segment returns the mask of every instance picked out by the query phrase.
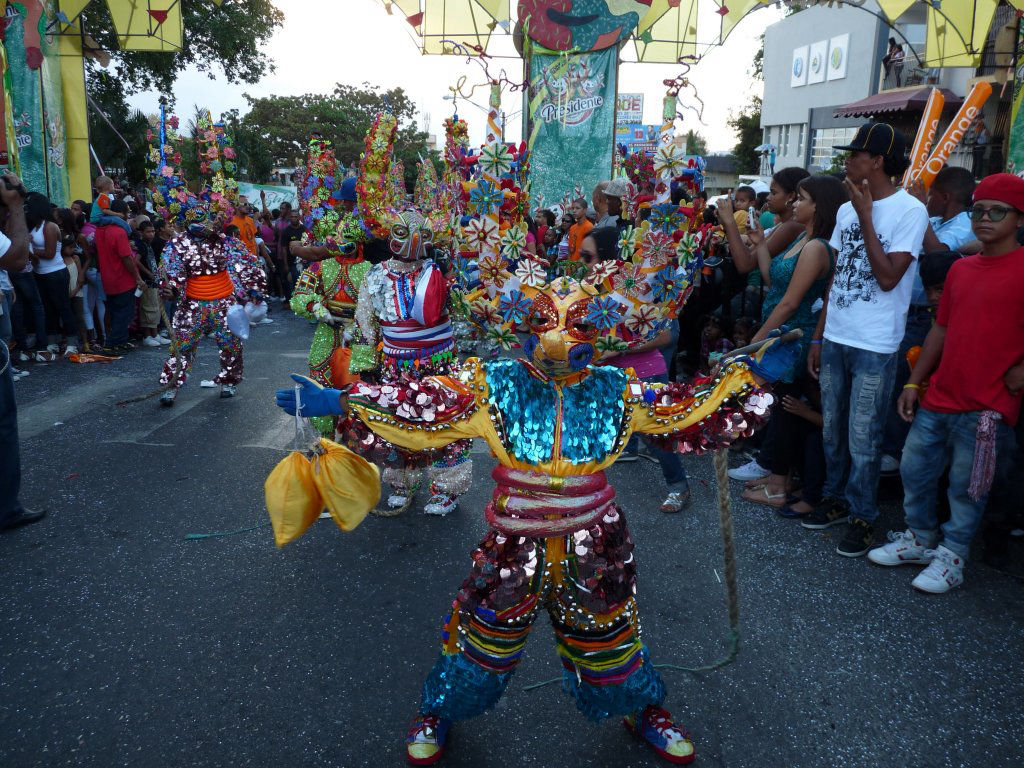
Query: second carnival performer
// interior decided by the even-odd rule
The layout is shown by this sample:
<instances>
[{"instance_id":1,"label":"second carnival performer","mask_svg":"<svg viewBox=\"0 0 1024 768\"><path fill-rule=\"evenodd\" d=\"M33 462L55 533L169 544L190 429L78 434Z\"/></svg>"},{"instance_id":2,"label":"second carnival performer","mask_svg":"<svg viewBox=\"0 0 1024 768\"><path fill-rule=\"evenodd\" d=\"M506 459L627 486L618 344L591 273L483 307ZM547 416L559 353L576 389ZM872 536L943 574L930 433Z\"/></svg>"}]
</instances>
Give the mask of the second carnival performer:
<instances>
[{"instance_id":1,"label":"second carnival performer","mask_svg":"<svg viewBox=\"0 0 1024 768\"><path fill-rule=\"evenodd\" d=\"M390 258L370 269L360 286L356 317L364 339L380 349L376 380L385 386L404 380L451 373L458 364L449 309L449 288L446 276L427 254L434 244L436 222L442 229L449 224L437 215L430 221L412 207L400 211L394 206L403 204L392 188L391 155L397 122L393 116L382 113L367 136L358 189L358 204L364 223L378 236L387 238ZM445 516L457 507L458 497L469 489L473 475L469 441L456 441L427 469L431 496L424 508L426 514ZM420 469L392 463L384 468L384 479L393 489L387 500L387 513L398 514L409 508L423 476Z\"/></svg>"},{"instance_id":2,"label":"second carnival performer","mask_svg":"<svg viewBox=\"0 0 1024 768\"><path fill-rule=\"evenodd\" d=\"M220 371L214 379L222 398L234 397L243 374L243 340L230 329L227 315L233 306L261 300L266 290L265 274L260 264L240 240L224 235L224 228L231 218L230 188L221 172L216 175L212 187L205 190L202 198L191 193L175 173L158 169L154 201L159 214L185 228L165 246L159 270L159 285L162 299L178 301L171 325L176 344L160 375L160 384L172 384L161 396L160 404L165 407L173 406L179 388L184 384L199 344L204 337L212 335L220 352Z\"/></svg>"},{"instance_id":3,"label":"second carnival performer","mask_svg":"<svg viewBox=\"0 0 1024 768\"><path fill-rule=\"evenodd\" d=\"M308 358L311 379L324 386L342 389L356 379L360 372L371 370L376 362L373 348L360 341L360 332L354 318L360 287L371 265L364 260L361 250L367 238L364 227L354 213L357 179L353 176L341 180L335 156L327 140L314 136L310 143L305 179L300 192L300 206L306 231L301 242L291 243L291 254L309 263L296 282L290 304L292 310L298 315L317 322ZM312 421L322 436L334 438L337 419L322 416Z\"/></svg>"}]
</instances>

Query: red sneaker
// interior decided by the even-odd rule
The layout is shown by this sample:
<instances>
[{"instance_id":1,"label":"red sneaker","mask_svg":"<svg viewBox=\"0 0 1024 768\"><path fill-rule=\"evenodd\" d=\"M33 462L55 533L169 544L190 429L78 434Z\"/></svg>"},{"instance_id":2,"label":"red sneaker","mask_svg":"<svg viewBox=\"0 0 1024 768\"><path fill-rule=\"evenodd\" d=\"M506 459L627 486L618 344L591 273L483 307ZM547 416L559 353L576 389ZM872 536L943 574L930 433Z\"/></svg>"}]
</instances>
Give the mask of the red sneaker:
<instances>
[{"instance_id":1,"label":"red sneaker","mask_svg":"<svg viewBox=\"0 0 1024 768\"><path fill-rule=\"evenodd\" d=\"M407 749L407 762L411 765L422 766L436 764L443 756L446 737L451 722L432 714L421 715L416 716L411 726L406 739Z\"/></svg>"},{"instance_id":2,"label":"red sneaker","mask_svg":"<svg viewBox=\"0 0 1024 768\"><path fill-rule=\"evenodd\" d=\"M638 718L633 714L622 719L624 726L635 736L646 742L662 758L674 764L690 764L696 759L695 748L687 732L673 724L670 713L661 708L650 706L645 708Z\"/></svg>"}]
</instances>

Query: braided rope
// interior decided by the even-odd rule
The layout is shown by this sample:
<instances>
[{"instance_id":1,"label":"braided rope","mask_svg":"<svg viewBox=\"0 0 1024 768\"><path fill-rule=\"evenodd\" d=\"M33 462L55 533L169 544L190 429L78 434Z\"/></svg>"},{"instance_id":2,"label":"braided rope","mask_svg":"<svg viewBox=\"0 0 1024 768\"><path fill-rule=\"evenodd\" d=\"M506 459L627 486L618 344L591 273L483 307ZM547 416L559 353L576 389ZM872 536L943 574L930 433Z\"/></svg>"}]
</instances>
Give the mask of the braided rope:
<instances>
[{"instance_id":1,"label":"braided rope","mask_svg":"<svg viewBox=\"0 0 1024 768\"><path fill-rule=\"evenodd\" d=\"M722 537L726 593L730 628L728 633L729 649L725 656L713 664L693 668L670 664L656 664L656 668L669 669L694 673L702 673L717 670L735 661L739 652L740 642L738 581L733 529L728 471L728 448L724 447L714 453L714 464L718 494L720 527Z\"/></svg>"}]
</instances>

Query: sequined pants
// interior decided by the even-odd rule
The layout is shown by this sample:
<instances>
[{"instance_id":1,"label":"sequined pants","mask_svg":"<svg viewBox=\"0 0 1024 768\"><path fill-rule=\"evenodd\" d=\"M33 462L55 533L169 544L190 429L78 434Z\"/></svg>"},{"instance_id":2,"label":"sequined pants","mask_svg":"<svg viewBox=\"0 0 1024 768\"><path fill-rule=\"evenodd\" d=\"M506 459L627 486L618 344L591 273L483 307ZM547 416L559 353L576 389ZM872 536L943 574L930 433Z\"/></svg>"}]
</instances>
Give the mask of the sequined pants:
<instances>
[{"instance_id":1,"label":"sequined pants","mask_svg":"<svg viewBox=\"0 0 1024 768\"><path fill-rule=\"evenodd\" d=\"M468 490L472 482L473 461L469 458L472 440L455 441L446 453L446 457L433 462L426 470L431 494L441 494L458 497ZM423 471L419 469L398 469L389 467L384 469L383 478L398 494L407 495L411 493L420 485Z\"/></svg>"},{"instance_id":2,"label":"sequined pants","mask_svg":"<svg viewBox=\"0 0 1024 768\"><path fill-rule=\"evenodd\" d=\"M473 461L469 458L473 440L460 440L451 444L444 457L432 463L427 470L430 493L458 497L467 492L472 482ZM421 482L422 470L385 468L382 479L398 493L406 496L415 491ZM402 376L417 379L429 375L448 375L454 372L456 362L445 359L435 364L426 364L422 367L405 369ZM382 355L381 382L397 378L394 372L399 367L392 358Z\"/></svg>"},{"instance_id":3,"label":"sequined pants","mask_svg":"<svg viewBox=\"0 0 1024 768\"><path fill-rule=\"evenodd\" d=\"M166 361L160 376L160 383L165 384L174 377L176 387L182 386L191 367L198 346L203 337L212 335L220 351L220 371L214 380L218 384L236 385L241 382L243 369L242 340L230 331L227 325L226 314L233 301L229 298L210 301L187 299L180 301L172 322L173 329L185 368L175 376L177 361L173 353Z\"/></svg>"},{"instance_id":4,"label":"sequined pants","mask_svg":"<svg viewBox=\"0 0 1024 768\"><path fill-rule=\"evenodd\" d=\"M472 554L473 569L461 588L442 629L442 652L424 685L420 711L453 720L471 718L494 706L505 690L522 655L530 631L542 608L547 610L556 635L558 653L563 666L562 686L585 716L594 721L638 711L648 706L660 706L665 696L664 684L649 659L649 651L640 639L640 625L635 600L635 566L632 540L620 511L612 510L589 528L564 537L534 538L508 536L492 529Z\"/></svg>"},{"instance_id":5,"label":"sequined pants","mask_svg":"<svg viewBox=\"0 0 1024 768\"><path fill-rule=\"evenodd\" d=\"M315 331L308 358L310 378L325 387L331 388L335 387L331 373L331 360L336 349L343 345L342 336L343 328L339 326L332 326L326 323L319 323ZM310 418L311 423L322 435L330 439L334 439L338 417L330 416Z\"/></svg>"}]
</instances>

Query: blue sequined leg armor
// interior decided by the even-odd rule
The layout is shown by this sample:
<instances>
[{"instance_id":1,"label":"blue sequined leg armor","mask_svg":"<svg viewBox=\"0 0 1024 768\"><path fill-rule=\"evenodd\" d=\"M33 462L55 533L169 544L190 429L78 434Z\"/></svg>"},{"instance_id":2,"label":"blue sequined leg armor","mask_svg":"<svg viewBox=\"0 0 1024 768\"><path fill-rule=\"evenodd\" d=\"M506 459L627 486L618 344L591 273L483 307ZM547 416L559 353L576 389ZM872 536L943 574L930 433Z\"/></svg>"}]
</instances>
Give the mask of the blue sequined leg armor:
<instances>
[{"instance_id":1,"label":"blue sequined leg armor","mask_svg":"<svg viewBox=\"0 0 1024 768\"><path fill-rule=\"evenodd\" d=\"M632 553L633 544L623 517L616 511L592 527L569 536L538 539L509 537L492 530L473 553L474 568L463 584L442 632L442 654L424 684L420 712L452 720L471 718L494 706L503 694L522 655L530 631L541 607L547 607L556 636L558 653L563 665L563 690L573 697L581 713L593 721L643 710L646 706L662 706L666 693L664 683L650 662L648 649L640 640L639 621L634 597L635 563Z\"/></svg>"},{"instance_id":2,"label":"blue sequined leg armor","mask_svg":"<svg viewBox=\"0 0 1024 768\"><path fill-rule=\"evenodd\" d=\"M480 714L494 706L503 694L512 676L512 672L498 674L490 672L470 661L461 654L453 655L442 654L424 683L420 712L424 714L434 714L442 718L453 720L467 719Z\"/></svg>"},{"instance_id":3,"label":"blue sequined leg armor","mask_svg":"<svg viewBox=\"0 0 1024 768\"><path fill-rule=\"evenodd\" d=\"M579 711L588 719L596 722L609 717L629 715L643 710L648 706L661 707L667 694L664 683L650 661L648 649L644 645L641 652L642 664L623 681L613 685L595 685L584 681L574 670L563 669L562 690L573 698Z\"/></svg>"}]
</instances>

